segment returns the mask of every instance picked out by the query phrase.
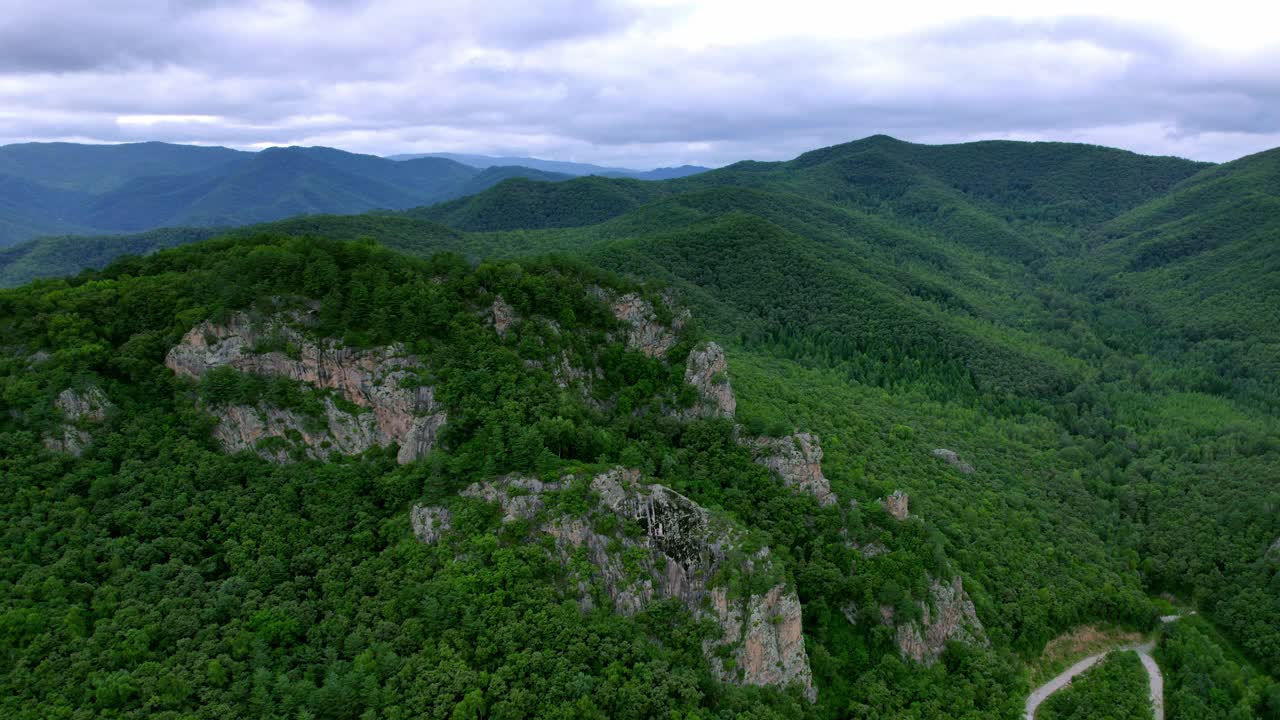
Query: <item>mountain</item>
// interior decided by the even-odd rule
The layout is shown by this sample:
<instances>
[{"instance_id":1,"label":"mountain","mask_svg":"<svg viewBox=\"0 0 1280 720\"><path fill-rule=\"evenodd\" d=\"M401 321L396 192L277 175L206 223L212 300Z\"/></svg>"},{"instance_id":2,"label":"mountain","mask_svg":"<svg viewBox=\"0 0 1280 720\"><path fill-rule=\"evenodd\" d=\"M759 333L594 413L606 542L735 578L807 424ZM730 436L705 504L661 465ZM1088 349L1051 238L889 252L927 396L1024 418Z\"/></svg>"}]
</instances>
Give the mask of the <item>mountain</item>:
<instances>
[{"instance_id":1,"label":"mountain","mask_svg":"<svg viewBox=\"0 0 1280 720\"><path fill-rule=\"evenodd\" d=\"M548 160L526 157L500 157L471 154L445 153L427 153L425 154L405 154L389 156L389 159L401 161L425 158L443 158L481 169L497 166L518 166L573 176L596 175L610 177L622 177L645 180L657 180L672 179L706 172L709 168L685 164L677 167L666 167L649 170L639 170L601 166L584 163Z\"/></svg>"},{"instance_id":2,"label":"mountain","mask_svg":"<svg viewBox=\"0 0 1280 720\"><path fill-rule=\"evenodd\" d=\"M1075 144L1002 142L926 147L877 136L774 163L744 163L668 182L586 177L551 183L512 178L470 197L403 211L297 217L203 236L201 229L85 241L94 264L127 250L107 267L0 292L0 474L6 481L0 610L10 660L0 675L0 706L14 713L104 706L123 717L225 706L228 714L597 717L1020 718L1030 689L1092 648L1124 647L1145 634L1164 673L1167 718L1270 717L1280 710L1280 597L1274 592L1280 537L1274 490L1280 480L1280 389L1271 370L1279 333L1269 314L1277 277L1271 209L1280 192L1275 151L1216 166ZM2 278L78 269L74 239L38 240L0 255ZM1087 682L1053 707L1129 687Z\"/></svg>"},{"instance_id":3,"label":"mountain","mask_svg":"<svg viewBox=\"0 0 1280 720\"><path fill-rule=\"evenodd\" d=\"M94 194L113 190L132 180L147 177L180 175L209 170L246 157L249 153L223 148L149 142L142 143L107 145L91 145L68 143L29 143L0 146L0 174L17 176L51 188Z\"/></svg>"},{"instance_id":4,"label":"mountain","mask_svg":"<svg viewBox=\"0 0 1280 720\"><path fill-rule=\"evenodd\" d=\"M788 162L742 162L702 174L658 184L646 191L649 197L723 185L732 185L795 194L852 209L880 213L892 211L918 226L987 245L995 243L1026 258L1042 253L1030 244L1058 243L1066 233L1138 205L1205 168L1205 164L1174 158L1148 157L1114 149L1061 143L984 142L945 146L914 145L880 135L807 153ZM502 187L489 196L481 195L430 211L438 220L451 212L460 228L502 227L506 203L495 200ZM623 180L589 185L593 195L636 194ZM547 205L555 205L558 194L577 197L589 186L568 184L543 190ZM595 214L581 217L547 215L544 221L546 227L586 224L600 219ZM1030 223L1038 238L1029 238L1015 223ZM581 203L567 200L562 204L576 212L582 204L595 205L594 198ZM633 206L603 201L617 213Z\"/></svg>"},{"instance_id":5,"label":"mountain","mask_svg":"<svg viewBox=\"0 0 1280 720\"><path fill-rule=\"evenodd\" d=\"M589 225L611 218L668 192L666 188L658 184L637 181L586 176L565 181L562 191L551 185L524 180L506 181L484 193L474 202L461 199L410 211L412 216L433 220L465 230L482 231L546 228Z\"/></svg>"},{"instance_id":6,"label":"mountain","mask_svg":"<svg viewBox=\"0 0 1280 720\"><path fill-rule=\"evenodd\" d=\"M222 149L148 143L136 145L90 146L63 144L14 145L0 148L0 174L0 183L7 192L0 204L0 247L40 235L97 234L112 232L139 232L169 226L217 227L247 224L312 213L357 213L377 209L405 209L478 192L508 178L521 177L551 181L568 177L526 168L493 168L483 171L448 160L429 158L400 162L326 148L273 148L253 154Z\"/></svg>"},{"instance_id":7,"label":"mountain","mask_svg":"<svg viewBox=\"0 0 1280 720\"><path fill-rule=\"evenodd\" d=\"M464 196L478 193L511 179L522 179L532 181L555 182L567 180L574 176L567 174L533 169L521 166L490 166L473 176L463 185L455 190L457 195ZM418 161L405 161L406 164Z\"/></svg>"},{"instance_id":8,"label":"mountain","mask_svg":"<svg viewBox=\"0 0 1280 720\"><path fill-rule=\"evenodd\" d=\"M615 171L607 171L599 174L611 177L628 177L641 180L663 180L680 178L698 174L711 169L706 167L685 164L680 166L662 167L646 171L627 170Z\"/></svg>"}]
</instances>

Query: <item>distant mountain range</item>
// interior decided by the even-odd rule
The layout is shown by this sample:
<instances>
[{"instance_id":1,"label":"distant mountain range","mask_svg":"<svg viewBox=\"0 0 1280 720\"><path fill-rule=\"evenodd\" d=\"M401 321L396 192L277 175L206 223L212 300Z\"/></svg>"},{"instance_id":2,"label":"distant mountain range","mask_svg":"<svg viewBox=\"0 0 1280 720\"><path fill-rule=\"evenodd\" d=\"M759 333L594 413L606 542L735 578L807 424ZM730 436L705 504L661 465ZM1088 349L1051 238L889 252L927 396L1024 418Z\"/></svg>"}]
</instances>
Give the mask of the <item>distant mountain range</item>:
<instances>
[{"instance_id":1,"label":"distant mountain range","mask_svg":"<svg viewBox=\"0 0 1280 720\"><path fill-rule=\"evenodd\" d=\"M500 157L470 154L442 153L428 153L426 154L405 154L389 156L389 159L401 161L428 158L440 158L447 159L477 168L487 168L495 166L518 166L576 176L593 175L629 178L644 180L663 180L684 177L708 171L710 168L691 165L683 165L676 167L664 167L646 171L632 169L602 166L584 163L548 160L528 157Z\"/></svg>"},{"instance_id":2,"label":"distant mountain range","mask_svg":"<svg viewBox=\"0 0 1280 720\"><path fill-rule=\"evenodd\" d=\"M396 210L431 204L479 192L504 180L516 177L541 181L563 180L573 176L529 167L488 166L480 168L441 157L397 161L322 147L272 148L259 152L159 143L88 145L64 143L31 143L0 147L0 248L39 236L139 232L161 227L222 227L264 222L305 214L348 214L380 209Z\"/></svg>"}]
</instances>

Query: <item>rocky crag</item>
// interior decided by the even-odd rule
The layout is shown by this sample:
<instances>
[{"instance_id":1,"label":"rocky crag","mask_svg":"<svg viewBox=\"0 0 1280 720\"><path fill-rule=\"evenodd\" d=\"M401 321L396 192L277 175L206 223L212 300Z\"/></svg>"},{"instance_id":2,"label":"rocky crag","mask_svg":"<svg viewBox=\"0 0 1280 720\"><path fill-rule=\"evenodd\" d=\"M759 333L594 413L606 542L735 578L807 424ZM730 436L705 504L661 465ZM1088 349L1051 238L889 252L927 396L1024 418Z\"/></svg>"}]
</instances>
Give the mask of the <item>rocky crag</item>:
<instances>
[{"instance_id":1,"label":"rocky crag","mask_svg":"<svg viewBox=\"0 0 1280 720\"><path fill-rule=\"evenodd\" d=\"M104 422L111 404L103 391L95 386L90 386L78 391L69 387L58 394L53 403L63 418L53 433L44 435L43 444L52 451L79 457L92 442L92 437L86 427Z\"/></svg>"},{"instance_id":2,"label":"rocky crag","mask_svg":"<svg viewBox=\"0 0 1280 720\"><path fill-rule=\"evenodd\" d=\"M762 437L745 439L743 443L752 449L755 461L769 468L788 486L805 493L813 495L822 506L836 505L837 499L822 471L821 464L823 453L818 436L804 432L798 432L791 436L778 438Z\"/></svg>"},{"instance_id":3,"label":"rocky crag","mask_svg":"<svg viewBox=\"0 0 1280 720\"><path fill-rule=\"evenodd\" d=\"M917 602L921 616L920 620L896 625L895 639L901 655L930 666L938 660L948 642L987 645L985 630L977 616L975 606L963 589L962 580L958 575L948 583L930 577L930 597ZM892 608L889 608L889 619L892 620Z\"/></svg>"},{"instance_id":4,"label":"rocky crag","mask_svg":"<svg viewBox=\"0 0 1280 720\"><path fill-rule=\"evenodd\" d=\"M800 686L807 697L816 698L802 634L801 607L795 592L787 588L784 574L766 547L748 556L739 550L745 532L663 485L646 483L638 471L618 468L592 477L588 484L598 503L583 516L549 513L546 502L550 494L564 491L577 480L570 476L552 484L521 476L509 476L471 485L461 494L499 505L505 522L523 520L554 539L555 551L566 568L582 566L573 559L586 557L590 572L576 571L581 605L586 609L604 601L620 614L634 614L655 600L674 599L684 604L695 617L713 619L722 634L704 641L704 651L717 679L748 685ZM436 542L448 524L449 512L443 508L416 506L410 514L416 536L425 542ZM734 587L712 584L727 568L738 581ZM740 589L757 586L769 588L761 593Z\"/></svg>"},{"instance_id":5,"label":"rocky crag","mask_svg":"<svg viewBox=\"0 0 1280 720\"><path fill-rule=\"evenodd\" d=\"M736 400L728 375L727 362L722 348L714 342L709 342L690 352L686 362L685 382L697 389L698 399L694 406L684 411L681 415L686 418L706 417L732 419L736 412Z\"/></svg>"},{"instance_id":6,"label":"rocky crag","mask_svg":"<svg viewBox=\"0 0 1280 720\"><path fill-rule=\"evenodd\" d=\"M894 628L895 641L902 656L926 665L931 665L936 662L949 642L986 645L988 641L972 600L964 590L962 578L957 574L948 582L929 576L929 596L916 602L919 619L899 622L893 605L879 606L879 618L884 625ZM909 496L899 489L879 501L888 513L899 522L905 522L912 518L909 511ZM865 557L873 557L887 551L882 545L878 548L854 546ZM843 609L845 617L853 624L857 624L857 607L851 604Z\"/></svg>"},{"instance_id":7,"label":"rocky crag","mask_svg":"<svg viewBox=\"0 0 1280 720\"><path fill-rule=\"evenodd\" d=\"M213 433L227 451L252 450L267 459L281 463L299 454L320 459L334 452L350 455L394 444L399 445L398 461L405 464L433 449L447 414L436 404L433 388L415 383L421 362L397 344L368 350L348 348L334 339L313 339L300 329L310 323L311 313L276 314L256 321L244 312L234 314L224 325L206 321L192 328L168 354L164 363L179 376L197 379L213 369L225 367L261 376L286 378L318 390L332 391L323 398L323 418L309 418L295 411L260 404L209 408L220 420Z\"/></svg>"},{"instance_id":8,"label":"rocky crag","mask_svg":"<svg viewBox=\"0 0 1280 720\"><path fill-rule=\"evenodd\" d=\"M931 577L929 599L918 601L920 620L896 623L891 607L881 608L882 622L894 628L896 642L902 656L928 665L936 662L948 641L986 644L985 632L971 600L964 591L959 575L947 584ZM787 486L799 492L811 495L824 507L836 505L838 500L822 470L823 451L818 435L800 431L784 437L753 436L745 435L741 426L736 426L739 443L752 451L754 461L768 468ZM698 399L693 407L678 414L684 419L703 418L735 419L736 401L729 379L727 359L721 347L712 341L691 351L686 362L685 381L696 389ZM616 316L631 327L627 341L647 354L662 356L675 344L655 323L653 309L632 296L627 301L613 304ZM893 519L903 523L910 518L909 497L899 489L882 499L881 504ZM951 450L936 450L933 454L963 474L970 474L974 469ZM867 559L888 553L888 549L877 541L864 545L851 544Z\"/></svg>"},{"instance_id":9,"label":"rocky crag","mask_svg":"<svg viewBox=\"0 0 1280 720\"><path fill-rule=\"evenodd\" d=\"M816 696L804 644L799 599L786 585L785 573L766 548L748 556L738 550L745 532L667 487L645 482L636 471L618 469L587 479L546 483L519 475L472 484L461 494L498 505L506 521L522 520L551 538L560 560L577 575L579 600L584 608L602 604L631 615L656 600L678 599L697 617L713 619L722 632L703 647L714 674L723 681L754 685L799 685L808 697ZM227 451L250 450L272 461L363 452L374 447L399 446L398 460L408 463L432 449L447 418L431 387L417 382L422 362L397 344L361 350L309 333L314 310L260 316L235 312L225 323L203 322L192 328L166 356L166 365L179 376L197 379L218 368L297 382L321 395L321 417L259 403L208 407L218 420L214 435ZM893 628L901 654L921 663L935 662L948 640L982 642L984 634L958 578L947 584L930 579L931 597L920 604L920 620L895 624L891 607L881 618ZM831 508L838 500L822 470L823 453L819 437L805 431L782 437L750 437L735 423L738 442L786 486ZM612 296L602 291L598 295L619 322L611 337L631 350L665 362L680 342L684 316L634 293ZM692 406L667 411L678 419L718 418L734 422L737 406L723 349L710 341L692 348L684 359L684 378L697 397ZM564 352L533 363L551 367L557 384L576 388L599 409L610 409L611 401L591 398L591 383L604 378L598 361L576 367ZM588 482L598 504L583 517L548 513L546 498L576 482ZM449 534L453 518L448 508L416 506L409 516L415 537L433 544ZM548 322L552 333L562 332L555 322L521 317L499 297L481 310L502 337ZM906 495L897 492L881 502L901 522L909 518ZM67 402L69 419L94 404L82 399ZM861 557L868 558L888 550L873 543Z\"/></svg>"},{"instance_id":10,"label":"rocky crag","mask_svg":"<svg viewBox=\"0 0 1280 720\"><path fill-rule=\"evenodd\" d=\"M972 474L975 470L970 464L966 462L953 450L942 448L931 451L933 456L942 460L962 474Z\"/></svg>"}]
</instances>

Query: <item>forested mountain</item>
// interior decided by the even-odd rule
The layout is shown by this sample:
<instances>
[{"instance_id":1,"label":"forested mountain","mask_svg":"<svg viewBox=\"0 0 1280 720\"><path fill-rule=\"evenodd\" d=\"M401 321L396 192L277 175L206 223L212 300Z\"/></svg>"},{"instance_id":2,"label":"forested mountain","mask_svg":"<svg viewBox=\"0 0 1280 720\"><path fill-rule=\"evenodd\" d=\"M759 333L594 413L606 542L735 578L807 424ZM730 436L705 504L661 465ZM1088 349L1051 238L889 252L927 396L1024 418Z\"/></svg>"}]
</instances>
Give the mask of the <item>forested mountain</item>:
<instances>
[{"instance_id":1,"label":"forested mountain","mask_svg":"<svg viewBox=\"0 0 1280 720\"><path fill-rule=\"evenodd\" d=\"M90 234L145 231L172 226L212 227L242 225L314 213L348 214L380 209L405 209L478 192L506 179L520 177L551 181L570 177L528 168L506 167L481 170L445 159L429 158L400 162L321 147L272 148L257 153L158 143L130 145L92 146L56 143L3 146L0 155L0 247L43 235Z\"/></svg>"},{"instance_id":2,"label":"forested mountain","mask_svg":"<svg viewBox=\"0 0 1280 720\"><path fill-rule=\"evenodd\" d=\"M1 706L13 717L73 716L907 718L1019 718L1045 643L1083 625L1154 631L1173 600L1199 615L1170 623L1155 635L1170 719L1280 717L1280 445L1275 204L1280 196L1276 151L1217 166L1088 146L998 142L925 147L877 136L774 163L747 163L660 183L589 176L552 183L513 178L471 197L400 212L308 216L223 231L174 230L114 238L49 238L0 253L0 277L8 284L116 260L104 268L0 292L0 471L6 488ZM1124 698L1127 714L1141 714L1133 665L1118 659L1042 710L1071 718Z\"/></svg>"},{"instance_id":3,"label":"forested mountain","mask_svg":"<svg viewBox=\"0 0 1280 720\"><path fill-rule=\"evenodd\" d=\"M132 180L145 177L186 175L212 169L243 158L250 154L225 148L149 142L132 144L92 145L69 143L29 143L0 146L0 175L19 177L51 188L88 193L99 193L113 190Z\"/></svg>"},{"instance_id":4,"label":"forested mountain","mask_svg":"<svg viewBox=\"0 0 1280 720\"><path fill-rule=\"evenodd\" d=\"M449 159L463 164L482 169L505 166L518 166L573 176L594 175L609 177L621 177L645 180L664 180L692 175L707 171L709 168L691 165L658 168L646 171L623 168L608 167L584 163L548 160L528 157L505 156L501 157L471 154L447 153L427 153L423 154L407 154L388 156L394 160L408 160L431 157Z\"/></svg>"}]
</instances>

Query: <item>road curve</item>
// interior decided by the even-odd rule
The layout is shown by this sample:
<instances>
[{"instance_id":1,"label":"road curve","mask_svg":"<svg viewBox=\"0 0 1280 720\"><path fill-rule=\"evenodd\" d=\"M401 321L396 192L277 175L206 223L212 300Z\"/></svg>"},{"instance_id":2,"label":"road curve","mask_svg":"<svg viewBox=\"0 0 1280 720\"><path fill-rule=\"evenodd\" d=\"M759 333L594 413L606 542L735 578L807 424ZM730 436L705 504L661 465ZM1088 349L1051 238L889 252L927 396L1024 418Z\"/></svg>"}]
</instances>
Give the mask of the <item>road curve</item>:
<instances>
[{"instance_id":1,"label":"road curve","mask_svg":"<svg viewBox=\"0 0 1280 720\"><path fill-rule=\"evenodd\" d=\"M1142 644L1121 646L1084 658L1033 691L1026 701L1024 720L1034 720L1036 709L1051 695L1066 685L1075 677L1091 667L1111 652L1120 651L1133 651L1137 653L1148 675L1149 685L1149 696L1153 711L1154 720L1164 720L1163 691L1163 675L1158 665L1150 654L1154 649L1154 640ZM1161 624L1167 624L1182 618L1182 614L1160 616ZM1196 611L1190 611L1188 615L1195 615Z\"/></svg>"},{"instance_id":2,"label":"road curve","mask_svg":"<svg viewBox=\"0 0 1280 720\"><path fill-rule=\"evenodd\" d=\"M1048 697L1068 684L1077 676L1090 668L1112 652L1123 651L1133 651L1137 653L1148 675L1150 700L1153 711L1154 720L1164 720L1163 695L1163 677L1159 667L1149 653L1154 649L1153 641L1137 645L1125 645L1084 658L1033 691L1026 701L1024 720L1034 720L1037 709Z\"/></svg>"}]
</instances>

